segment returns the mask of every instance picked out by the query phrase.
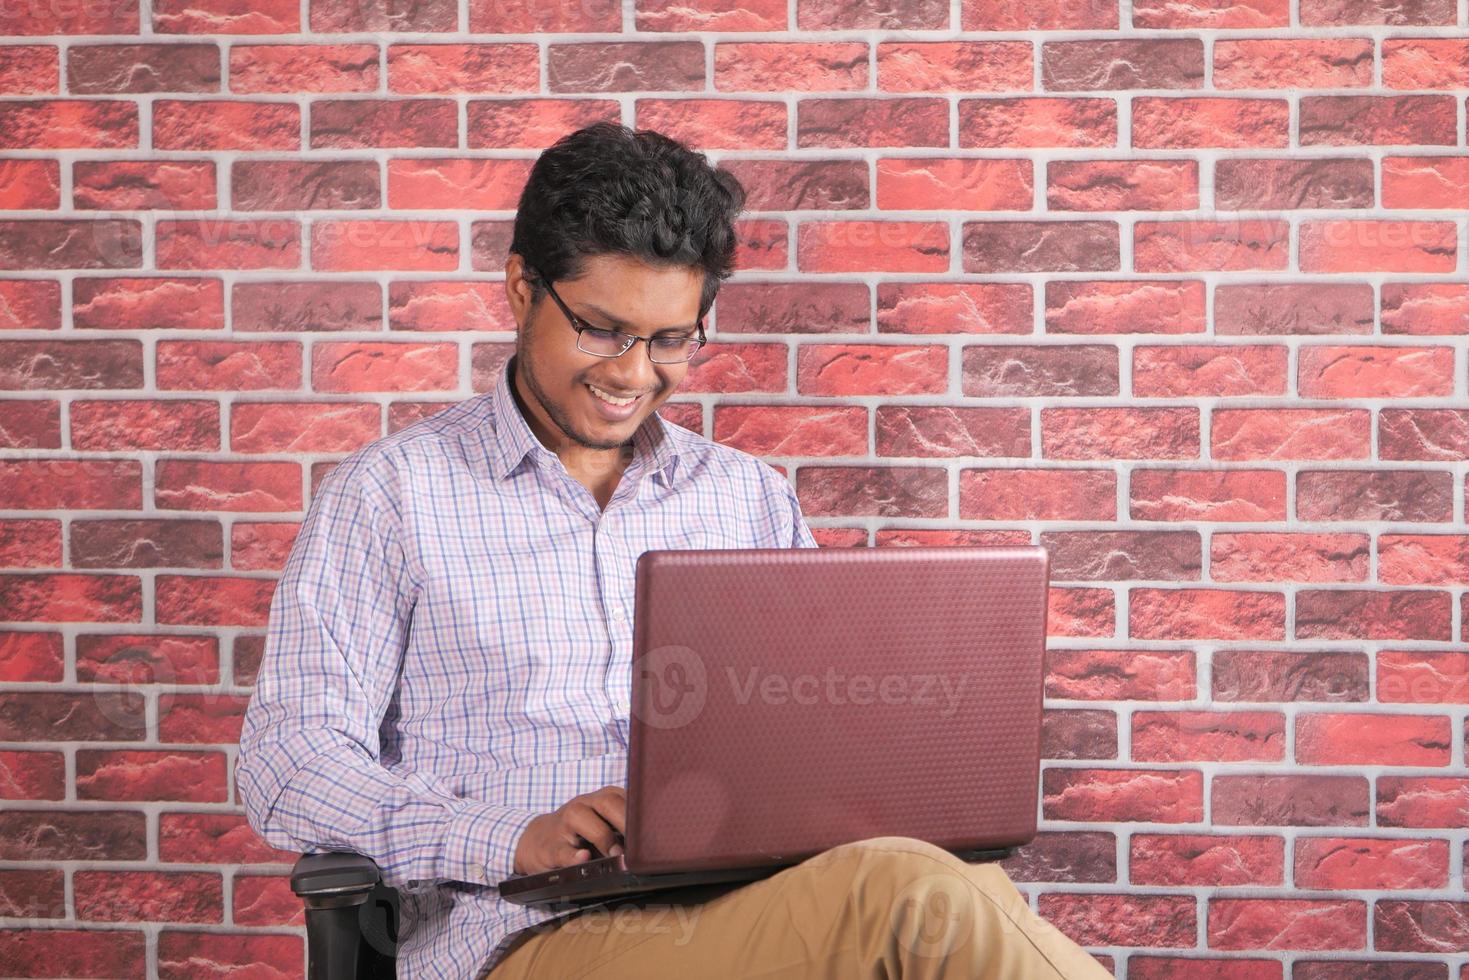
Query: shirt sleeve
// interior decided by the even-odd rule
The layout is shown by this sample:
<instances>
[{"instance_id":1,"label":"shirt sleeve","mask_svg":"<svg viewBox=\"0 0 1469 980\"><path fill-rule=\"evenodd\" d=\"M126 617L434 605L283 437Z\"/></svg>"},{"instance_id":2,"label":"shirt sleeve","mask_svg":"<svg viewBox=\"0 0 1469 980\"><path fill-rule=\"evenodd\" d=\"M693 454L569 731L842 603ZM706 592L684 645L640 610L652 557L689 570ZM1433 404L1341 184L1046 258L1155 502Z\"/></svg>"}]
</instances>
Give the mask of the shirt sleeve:
<instances>
[{"instance_id":1,"label":"shirt sleeve","mask_svg":"<svg viewBox=\"0 0 1469 980\"><path fill-rule=\"evenodd\" d=\"M237 770L237 788L250 825L271 846L299 851L346 850L372 857L390 887L444 879L491 885L512 874L515 846L534 812L456 796L433 773L385 769L380 760L379 726L394 694L409 634L415 596L404 554L394 481L389 470L359 455L346 458L324 479L306 515L272 598L263 662L243 721Z\"/></svg>"}]
</instances>

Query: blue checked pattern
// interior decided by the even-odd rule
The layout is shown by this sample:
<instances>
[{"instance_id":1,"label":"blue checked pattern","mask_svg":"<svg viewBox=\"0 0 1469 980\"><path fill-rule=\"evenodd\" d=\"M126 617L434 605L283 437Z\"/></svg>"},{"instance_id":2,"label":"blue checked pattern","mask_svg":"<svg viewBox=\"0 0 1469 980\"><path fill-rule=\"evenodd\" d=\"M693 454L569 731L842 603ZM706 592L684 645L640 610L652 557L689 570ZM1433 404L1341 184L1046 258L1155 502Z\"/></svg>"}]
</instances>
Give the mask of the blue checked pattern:
<instances>
[{"instance_id":1,"label":"blue checked pattern","mask_svg":"<svg viewBox=\"0 0 1469 980\"><path fill-rule=\"evenodd\" d=\"M511 873L515 843L531 818L606 784L625 784L635 561L652 549L817 547L789 482L760 459L652 417L636 431L634 457L605 512L529 429L511 395L512 357L493 388L351 453L322 479L273 596L263 663L244 721L236 780L249 823L270 845L294 851L350 850L372 857L403 898L398 969L401 979L474 977L517 931L556 915L502 902L494 885Z\"/></svg>"}]
</instances>

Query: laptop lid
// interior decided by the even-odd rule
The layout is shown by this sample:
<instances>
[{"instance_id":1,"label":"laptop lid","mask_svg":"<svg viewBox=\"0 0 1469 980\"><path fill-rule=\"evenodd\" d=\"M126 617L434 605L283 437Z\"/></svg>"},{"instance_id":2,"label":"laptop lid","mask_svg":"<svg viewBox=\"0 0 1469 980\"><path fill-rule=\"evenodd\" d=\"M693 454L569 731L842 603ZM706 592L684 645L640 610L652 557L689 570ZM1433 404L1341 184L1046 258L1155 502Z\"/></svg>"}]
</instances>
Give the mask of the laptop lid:
<instances>
[{"instance_id":1,"label":"laptop lid","mask_svg":"<svg viewBox=\"0 0 1469 980\"><path fill-rule=\"evenodd\" d=\"M917 837L953 850L1007 847L1029 842L1036 830L1049 555L1042 546L944 548L657 550L641 554L636 571L625 862L632 872L655 873L793 862L848 841L890 835Z\"/></svg>"}]
</instances>

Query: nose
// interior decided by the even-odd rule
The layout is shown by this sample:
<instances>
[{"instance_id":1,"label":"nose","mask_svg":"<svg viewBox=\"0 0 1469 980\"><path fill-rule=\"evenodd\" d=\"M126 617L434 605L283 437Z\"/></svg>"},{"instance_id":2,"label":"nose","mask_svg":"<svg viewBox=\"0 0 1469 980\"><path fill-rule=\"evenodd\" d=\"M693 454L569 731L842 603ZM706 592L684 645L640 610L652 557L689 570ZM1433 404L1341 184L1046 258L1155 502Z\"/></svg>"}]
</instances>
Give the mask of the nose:
<instances>
[{"instance_id":1,"label":"nose","mask_svg":"<svg viewBox=\"0 0 1469 980\"><path fill-rule=\"evenodd\" d=\"M609 384L615 382L622 391L647 392L658 389L662 384L657 368L650 358L644 342L638 342L618 357L610 359L612 363L612 370L608 379Z\"/></svg>"}]
</instances>

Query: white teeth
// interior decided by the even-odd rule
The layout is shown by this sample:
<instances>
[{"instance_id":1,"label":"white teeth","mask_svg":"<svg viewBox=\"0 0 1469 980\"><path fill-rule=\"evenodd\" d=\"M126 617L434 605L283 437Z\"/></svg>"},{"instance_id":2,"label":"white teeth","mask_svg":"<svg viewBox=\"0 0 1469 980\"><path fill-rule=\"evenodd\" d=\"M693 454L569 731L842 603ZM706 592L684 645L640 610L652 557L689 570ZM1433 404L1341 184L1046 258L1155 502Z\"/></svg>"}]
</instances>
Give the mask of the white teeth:
<instances>
[{"instance_id":1,"label":"white teeth","mask_svg":"<svg viewBox=\"0 0 1469 980\"><path fill-rule=\"evenodd\" d=\"M608 393L592 385L586 385L600 398L610 404L621 407L627 406L635 402L638 398L615 398Z\"/></svg>"}]
</instances>

